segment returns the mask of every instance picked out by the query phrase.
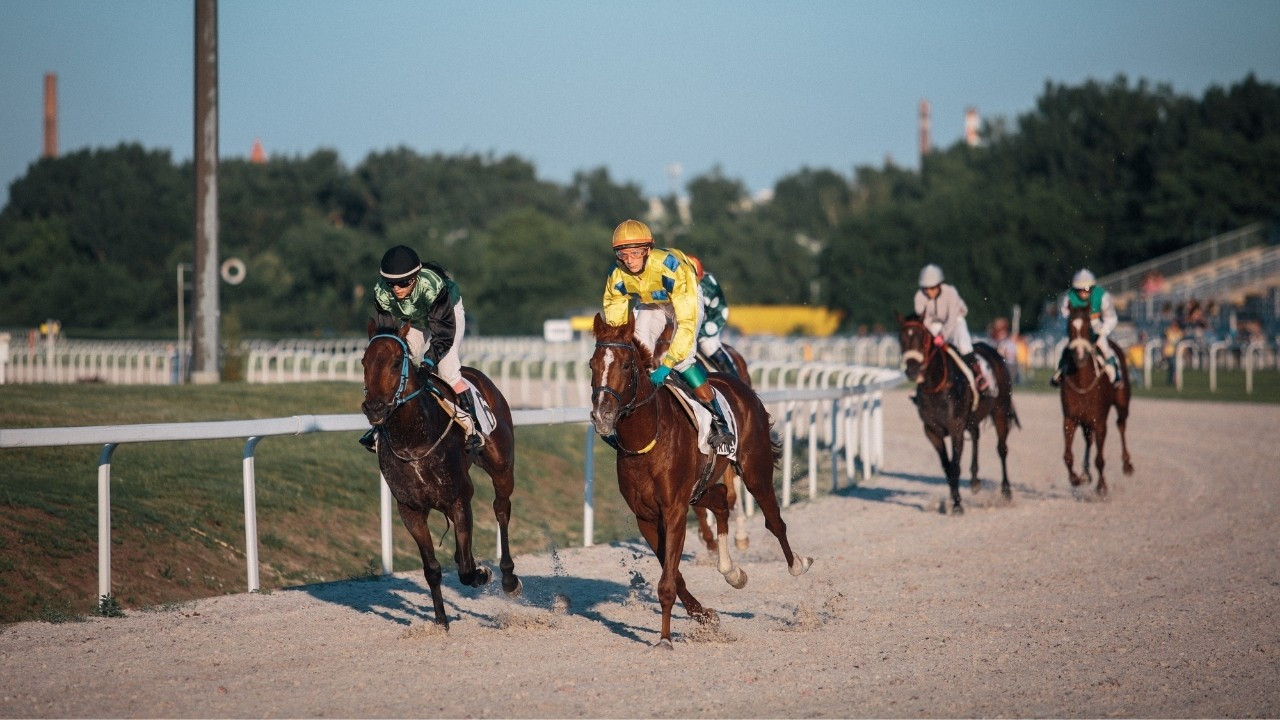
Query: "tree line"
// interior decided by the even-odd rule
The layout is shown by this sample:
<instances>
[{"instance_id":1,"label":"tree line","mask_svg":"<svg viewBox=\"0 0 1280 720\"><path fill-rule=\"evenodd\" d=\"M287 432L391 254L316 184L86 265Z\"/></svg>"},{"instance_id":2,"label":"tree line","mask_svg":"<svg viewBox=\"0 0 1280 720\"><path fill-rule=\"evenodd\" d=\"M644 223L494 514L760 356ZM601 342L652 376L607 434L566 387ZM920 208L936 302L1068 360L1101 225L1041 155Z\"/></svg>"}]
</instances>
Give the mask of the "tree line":
<instances>
[{"instance_id":1,"label":"tree line","mask_svg":"<svg viewBox=\"0 0 1280 720\"><path fill-rule=\"evenodd\" d=\"M806 168L777 180L771 201L752 204L743 183L715 169L688 182L689 215L682 221L674 196L664 197L665 217L652 223L659 243L696 253L719 279L731 304L821 304L845 312L844 331L890 324L895 309L908 309L919 267L937 261L968 302L974 328L1021 305L1024 330L1035 329L1041 307L1064 288L1073 270L1086 265L1101 275L1258 220L1274 219L1280 200L1280 87L1250 75L1228 87L1213 87L1197 99L1126 77L1071 86L1047 82L1032 111L1013 119L987 120L978 147L961 143L926 154L919 169L858 166L848 176L830 168ZM379 258L388 246L405 243L449 269L462 287L471 329L487 335L540 333L543 320L596 311L612 259L607 241L621 219L646 217L650 206L637 184L615 181L604 167L577 172L567 185L539 179L534 164L517 156L422 154L404 147L369 155L350 170L331 149L259 163L225 158L219 166L219 240L221 257L241 257L248 268L243 284L221 287L224 333L247 336L351 335L363 331ZM168 151L124 144L40 159L10 186L9 202L0 214L0 327L30 327L54 317L74 336L168 337L177 323L175 266L193 257L193 165L174 162Z\"/></svg>"}]
</instances>

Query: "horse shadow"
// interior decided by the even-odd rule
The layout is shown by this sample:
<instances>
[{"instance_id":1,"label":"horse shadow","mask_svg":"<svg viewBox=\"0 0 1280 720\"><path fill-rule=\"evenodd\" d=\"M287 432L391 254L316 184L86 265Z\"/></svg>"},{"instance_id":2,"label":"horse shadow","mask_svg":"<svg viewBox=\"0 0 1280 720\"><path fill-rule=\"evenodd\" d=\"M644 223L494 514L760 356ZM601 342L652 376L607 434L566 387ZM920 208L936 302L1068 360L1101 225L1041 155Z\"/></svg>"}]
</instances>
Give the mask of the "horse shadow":
<instances>
[{"instance_id":1,"label":"horse shadow","mask_svg":"<svg viewBox=\"0 0 1280 720\"><path fill-rule=\"evenodd\" d=\"M656 593L650 584L634 574L631 583L593 578L575 577L559 571L549 575L522 574L524 593L518 598L509 598L501 590L500 583L493 582L481 588L465 586L447 573L441 585L451 591L443 600L450 622L465 618L489 627L500 627L503 608L521 607L556 613L558 604L568 597L570 614L598 623L617 636L640 643L652 644L651 637L658 631L648 626L638 626L610 617L605 609L637 603L658 612ZM429 588L422 579L389 575L288 587L288 592L302 592L320 601L347 608L356 613L373 615L389 622L408 627L417 622L433 623L435 619ZM501 600L500 609L489 611L475 609L484 603L471 602L481 598Z\"/></svg>"},{"instance_id":2,"label":"horse shadow","mask_svg":"<svg viewBox=\"0 0 1280 720\"><path fill-rule=\"evenodd\" d=\"M923 511L932 512L936 510L936 490L906 490L876 487L850 486L835 491L833 495L900 505ZM949 487L945 476L886 471L881 470L879 475L904 481L918 483L945 491ZM1023 483L1011 482L1011 488L1016 498L1031 499L1056 499L1064 497L1064 493L1044 490ZM980 492L984 496L999 498L999 480L980 479L982 483ZM1006 501L996 499L989 506L1005 505ZM969 488L968 478L962 480L962 488Z\"/></svg>"}]
</instances>

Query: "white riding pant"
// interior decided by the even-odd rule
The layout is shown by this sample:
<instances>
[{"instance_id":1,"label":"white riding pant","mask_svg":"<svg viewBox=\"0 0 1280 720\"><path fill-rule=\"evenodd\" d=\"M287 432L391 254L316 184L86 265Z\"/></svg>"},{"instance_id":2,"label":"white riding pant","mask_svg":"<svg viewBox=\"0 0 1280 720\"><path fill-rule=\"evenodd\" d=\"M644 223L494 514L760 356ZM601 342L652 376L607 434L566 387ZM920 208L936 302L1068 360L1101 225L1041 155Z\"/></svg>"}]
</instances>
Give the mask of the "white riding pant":
<instances>
[{"instance_id":1,"label":"white riding pant","mask_svg":"<svg viewBox=\"0 0 1280 720\"><path fill-rule=\"evenodd\" d=\"M656 343L671 318L669 308L663 305L651 304L640 304L633 310L635 322L634 335L641 343L647 349L652 353ZM676 364L673 369L682 372L692 366L696 360L696 352L691 351L689 355ZM699 299L694 328L701 327L703 320L701 305L701 292L699 289ZM654 359L660 362L660 358Z\"/></svg>"},{"instance_id":2,"label":"white riding pant","mask_svg":"<svg viewBox=\"0 0 1280 720\"><path fill-rule=\"evenodd\" d=\"M715 335L700 337L697 342L698 347L701 352L708 357L712 356L721 349L722 345L719 334Z\"/></svg>"},{"instance_id":3,"label":"white riding pant","mask_svg":"<svg viewBox=\"0 0 1280 720\"><path fill-rule=\"evenodd\" d=\"M455 332L453 345L447 353L437 363L435 371L438 375L452 386L458 386L462 381L459 351L460 342L465 332L465 314L463 303L460 299L454 306ZM416 365L420 365L426 348L426 337L423 331L416 327L411 327L407 337L411 357Z\"/></svg>"}]
</instances>

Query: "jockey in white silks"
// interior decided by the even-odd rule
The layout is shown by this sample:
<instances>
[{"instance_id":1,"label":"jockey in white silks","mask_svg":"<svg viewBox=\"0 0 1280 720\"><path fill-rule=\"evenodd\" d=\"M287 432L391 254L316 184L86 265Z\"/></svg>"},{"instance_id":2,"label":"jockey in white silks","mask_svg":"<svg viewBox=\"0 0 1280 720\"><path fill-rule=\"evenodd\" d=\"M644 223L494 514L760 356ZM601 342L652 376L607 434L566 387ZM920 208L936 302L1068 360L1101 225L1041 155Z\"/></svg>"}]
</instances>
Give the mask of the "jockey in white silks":
<instances>
[{"instance_id":1,"label":"jockey in white silks","mask_svg":"<svg viewBox=\"0 0 1280 720\"><path fill-rule=\"evenodd\" d=\"M976 357L966 319L967 307L954 286L944 283L943 271L937 264L928 264L921 270L918 283L919 288L914 297L914 310L935 338L935 342L941 345L949 342L953 344L973 373L979 392L989 394L993 386Z\"/></svg>"}]
</instances>

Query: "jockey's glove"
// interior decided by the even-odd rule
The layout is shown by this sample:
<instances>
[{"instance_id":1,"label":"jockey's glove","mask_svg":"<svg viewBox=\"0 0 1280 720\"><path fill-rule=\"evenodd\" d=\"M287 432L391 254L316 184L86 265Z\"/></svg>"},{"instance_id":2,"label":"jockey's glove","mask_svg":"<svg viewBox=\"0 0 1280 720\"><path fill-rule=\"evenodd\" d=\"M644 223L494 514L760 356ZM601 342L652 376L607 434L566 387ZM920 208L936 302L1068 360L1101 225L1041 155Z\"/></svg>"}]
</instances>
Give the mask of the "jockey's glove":
<instances>
[{"instance_id":1,"label":"jockey's glove","mask_svg":"<svg viewBox=\"0 0 1280 720\"><path fill-rule=\"evenodd\" d=\"M664 365L659 367L651 373L650 378L651 382L656 386L661 386L671 371L670 367Z\"/></svg>"}]
</instances>

